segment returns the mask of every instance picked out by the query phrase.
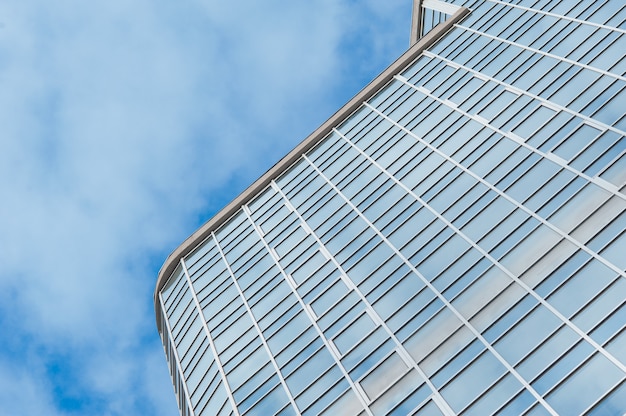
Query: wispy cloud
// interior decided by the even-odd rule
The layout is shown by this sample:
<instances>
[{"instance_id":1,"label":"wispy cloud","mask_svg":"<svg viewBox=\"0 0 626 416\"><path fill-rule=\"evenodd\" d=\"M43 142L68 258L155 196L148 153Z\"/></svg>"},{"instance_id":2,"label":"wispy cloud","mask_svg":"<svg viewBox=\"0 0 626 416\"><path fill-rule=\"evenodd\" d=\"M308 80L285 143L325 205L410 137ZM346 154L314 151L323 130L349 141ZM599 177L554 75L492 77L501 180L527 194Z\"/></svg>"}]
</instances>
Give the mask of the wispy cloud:
<instances>
[{"instance_id":1,"label":"wispy cloud","mask_svg":"<svg viewBox=\"0 0 626 416\"><path fill-rule=\"evenodd\" d=\"M154 324L151 297L158 268L170 250L300 141L403 50L407 46L411 1L359 2L324 0L301 2L146 1L7 1L0 3L0 323L4 331L0 357L0 415L111 414L176 414L174 396Z\"/></svg>"}]
</instances>

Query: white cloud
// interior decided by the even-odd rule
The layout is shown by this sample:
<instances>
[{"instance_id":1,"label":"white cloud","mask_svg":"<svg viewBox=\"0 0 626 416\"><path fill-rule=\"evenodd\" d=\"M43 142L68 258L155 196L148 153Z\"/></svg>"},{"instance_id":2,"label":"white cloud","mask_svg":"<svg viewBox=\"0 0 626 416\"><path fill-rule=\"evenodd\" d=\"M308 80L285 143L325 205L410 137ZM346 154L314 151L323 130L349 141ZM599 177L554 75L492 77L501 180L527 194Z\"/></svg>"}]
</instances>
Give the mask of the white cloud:
<instances>
[{"instance_id":1,"label":"white cloud","mask_svg":"<svg viewBox=\"0 0 626 416\"><path fill-rule=\"evenodd\" d=\"M53 401L51 394L51 387L45 379L39 378L34 374L26 372L18 367L4 363L0 363L0 395L1 411L3 415L44 415L55 416L61 414L54 410Z\"/></svg>"},{"instance_id":2,"label":"white cloud","mask_svg":"<svg viewBox=\"0 0 626 416\"><path fill-rule=\"evenodd\" d=\"M253 2L192 1L171 3L160 0L62 1L8 1L0 3L0 265L0 322L11 347L0 348L0 387L11 401L0 400L0 414L53 414L95 412L102 414L173 414L174 397L154 324L151 296L158 268L168 252L223 203L233 197L340 106L407 45L396 41L399 32L408 39L408 27L387 28L395 13L410 14L410 0L353 6L349 1ZM21 363L16 367L5 364L12 361Z\"/></svg>"}]
</instances>

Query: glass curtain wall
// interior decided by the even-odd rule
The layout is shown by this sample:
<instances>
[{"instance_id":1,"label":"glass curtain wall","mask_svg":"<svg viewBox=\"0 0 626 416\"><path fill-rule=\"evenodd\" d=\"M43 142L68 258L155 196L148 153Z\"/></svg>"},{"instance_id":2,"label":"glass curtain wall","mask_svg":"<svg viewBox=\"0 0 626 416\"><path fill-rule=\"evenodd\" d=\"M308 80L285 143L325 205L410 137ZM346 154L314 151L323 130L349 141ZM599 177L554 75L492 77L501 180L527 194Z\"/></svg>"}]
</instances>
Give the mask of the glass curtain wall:
<instances>
[{"instance_id":1,"label":"glass curtain wall","mask_svg":"<svg viewBox=\"0 0 626 416\"><path fill-rule=\"evenodd\" d=\"M472 12L427 51L400 71L390 82L217 229L184 258L159 296L163 312L162 335L183 414L473 415L502 414L621 414L626 412L626 120L626 7L623 1L452 1Z\"/></svg>"}]
</instances>

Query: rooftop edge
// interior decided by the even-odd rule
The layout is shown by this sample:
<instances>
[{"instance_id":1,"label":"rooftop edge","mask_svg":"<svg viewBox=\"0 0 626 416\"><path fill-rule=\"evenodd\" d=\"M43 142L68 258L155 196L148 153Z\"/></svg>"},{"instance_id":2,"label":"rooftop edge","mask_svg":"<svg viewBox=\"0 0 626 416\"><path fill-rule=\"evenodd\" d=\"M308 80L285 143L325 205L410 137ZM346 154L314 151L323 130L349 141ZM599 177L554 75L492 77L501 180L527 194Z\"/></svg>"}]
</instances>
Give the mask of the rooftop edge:
<instances>
[{"instance_id":1,"label":"rooftop edge","mask_svg":"<svg viewBox=\"0 0 626 416\"><path fill-rule=\"evenodd\" d=\"M154 304L156 316L157 328L160 328L160 304L158 300L158 295L183 257L190 253L196 246L233 215L271 182L281 174L306 152L328 135L332 129L358 109L362 104L374 95L397 74L420 55L425 50L431 46L450 30L454 24L458 22L470 12L469 8L462 7L448 19L435 27L427 34L414 43L397 59L326 121L231 202L186 239L168 256L158 274L154 295Z\"/></svg>"}]
</instances>

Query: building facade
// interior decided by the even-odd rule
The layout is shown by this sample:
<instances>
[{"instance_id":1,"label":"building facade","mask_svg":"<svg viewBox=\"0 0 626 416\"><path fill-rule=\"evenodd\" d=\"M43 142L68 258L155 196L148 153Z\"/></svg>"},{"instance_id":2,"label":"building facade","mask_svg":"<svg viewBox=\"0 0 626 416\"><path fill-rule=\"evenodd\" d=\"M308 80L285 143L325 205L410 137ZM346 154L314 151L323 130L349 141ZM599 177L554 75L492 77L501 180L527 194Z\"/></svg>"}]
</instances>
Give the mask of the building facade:
<instances>
[{"instance_id":1,"label":"building facade","mask_svg":"<svg viewBox=\"0 0 626 416\"><path fill-rule=\"evenodd\" d=\"M415 35L411 48L349 103L173 253L161 270L155 294L157 321L182 415L352 415L625 414L626 410L626 4L621 0L454 0L447 2L423 0L414 12Z\"/></svg>"}]
</instances>

